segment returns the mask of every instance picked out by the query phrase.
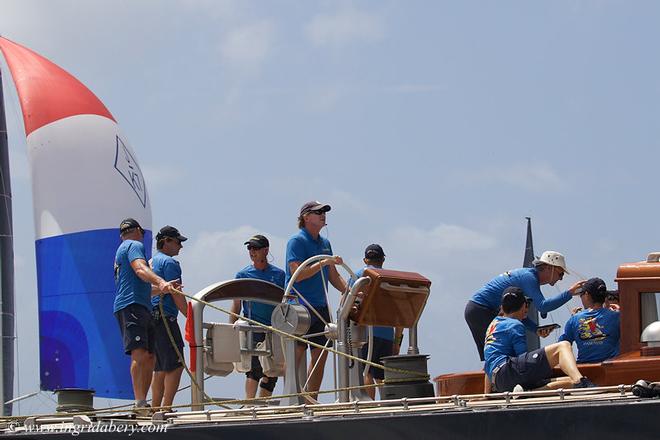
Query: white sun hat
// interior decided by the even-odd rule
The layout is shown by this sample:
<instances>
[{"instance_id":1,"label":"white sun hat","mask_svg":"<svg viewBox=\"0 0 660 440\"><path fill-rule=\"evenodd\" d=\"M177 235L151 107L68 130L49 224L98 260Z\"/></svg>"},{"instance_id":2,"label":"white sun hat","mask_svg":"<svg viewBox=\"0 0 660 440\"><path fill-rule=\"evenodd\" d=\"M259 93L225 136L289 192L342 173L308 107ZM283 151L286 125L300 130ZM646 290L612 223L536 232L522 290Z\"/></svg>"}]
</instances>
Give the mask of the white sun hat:
<instances>
[{"instance_id":1,"label":"white sun hat","mask_svg":"<svg viewBox=\"0 0 660 440\"><path fill-rule=\"evenodd\" d=\"M565 259L564 255L558 252L554 251L546 251L533 263L538 264L546 264L562 268L566 274L569 274L565 263Z\"/></svg>"}]
</instances>

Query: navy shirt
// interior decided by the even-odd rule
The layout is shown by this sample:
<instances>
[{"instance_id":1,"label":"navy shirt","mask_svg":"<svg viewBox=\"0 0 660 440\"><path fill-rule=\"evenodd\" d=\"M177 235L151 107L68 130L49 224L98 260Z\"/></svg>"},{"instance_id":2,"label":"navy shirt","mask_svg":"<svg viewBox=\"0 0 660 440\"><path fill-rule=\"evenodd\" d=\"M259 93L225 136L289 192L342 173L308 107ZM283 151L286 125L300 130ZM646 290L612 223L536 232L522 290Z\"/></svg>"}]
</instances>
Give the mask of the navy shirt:
<instances>
[{"instance_id":1,"label":"navy shirt","mask_svg":"<svg viewBox=\"0 0 660 440\"><path fill-rule=\"evenodd\" d=\"M546 313L560 307L571 299L571 292L565 291L546 300L540 289L540 285L538 276L538 272L536 268L520 268L503 273L494 278L485 285L472 296L471 301L475 303L486 307L495 312L499 311L504 290L509 287L518 287L522 289L525 296L533 300L535 307L542 313ZM522 322L531 330L535 330L536 326L528 318Z\"/></svg>"},{"instance_id":2,"label":"navy shirt","mask_svg":"<svg viewBox=\"0 0 660 440\"><path fill-rule=\"evenodd\" d=\"M606 308L588 309L575 314L567 321L564 332L560 339L571 343L575 342L578 349L577 363L598 362L617 356L619 352L620 326L620 313Z\"/></svg>"},{"instance_id":3,"label":"navy shirt","mask_svg":"<svg viewBox=\"0 0 660 440\"><path fill-rule=\"evenodd\" d=\"M297 262L301 263L313 256L322 254L327 255L332 255L332 249L329 241L325 238L319 235L318 239L314 239L304 227L288 240L286 251L286 264L285 268L287 285L292 275L289 266L290 262ZM320 271L307 279L294 283L293 288L307 300L313 307L327 307L327 301L325 293L327 289L329 270L327 266L322 269L323 275L323 279Z\"/></svg>"},{"instance_id":4,"label":"navy shirt","mask_svg":"<svg viewBox=\"0 0 660 440\"><path fill-rule=\"evenodd\" d=\"M253 279L258 279L270 282L284 289L285 285L285 274L283 270L275 266L269 264L265 270L260 270L251 265L247 266L236 274L235 278L240 279L248 278ZM275 305L268 304L254 301L242 301L243 315L260 323L267 325L271 325L271 316Z\"/></svg>"},{"instance_id":5,"label":"navy shirt","mask_svg":"<svg viewBox=\"0 0 660 440\"><path fill-rule=\"evenodd\" d=\"M158 251L151 261L152 270L165 281L180 280L182 274L179 262L172 257ZM178 315L178 310L171 294L168 293L163 296L163 309L166 316L175 317ZM159 310L160 295L156 295L151 298L151 304L153 309Z\"/></svg>"},{"instance_id":6,"label":"navy shirt","mask_svg":"<svg viewBox=\"0 0 660 440\"><path fill-rule=\"evenodd\" d=\"M484 368L492 382L492 373L495 368L507 361L508 357L518 356L527 352L527 345L525 331L525 327L520 320L512 318L497 316L491 323L488 328L486 333L484 354L485 362Z\"/></svg>"},{"instance_id":7,"label":"navy shirt","mask_svg":"<svg viewBox=\"0 0 660 440\"><path fill-rule=\"evenodd\" d=\"M115 313L131 304L139 304L151 311L151 287L150 283L142 281L135 273L130 264L133 261L140 259L146 260L145 252L143 243L133 240L124 240L117 250L115 260L115 276L116 294L113 309Z\"/></svg>"},{"instance_id":8,"label":"navy shirt","mask_svg":"<svg viewBox=\"0 0 660 440\"><path fill-rule=\"evenodd\" d=\"M391 341L395 340L394 339L394 327L374 326L373 329L373 336ZM375 268L375 266L368 265L363 268L359 270L355 273L357 279L363 276L364 272L367 268ZM353 285L353 280L351 279L349 288Z\"/></svg>"}]
</instances>

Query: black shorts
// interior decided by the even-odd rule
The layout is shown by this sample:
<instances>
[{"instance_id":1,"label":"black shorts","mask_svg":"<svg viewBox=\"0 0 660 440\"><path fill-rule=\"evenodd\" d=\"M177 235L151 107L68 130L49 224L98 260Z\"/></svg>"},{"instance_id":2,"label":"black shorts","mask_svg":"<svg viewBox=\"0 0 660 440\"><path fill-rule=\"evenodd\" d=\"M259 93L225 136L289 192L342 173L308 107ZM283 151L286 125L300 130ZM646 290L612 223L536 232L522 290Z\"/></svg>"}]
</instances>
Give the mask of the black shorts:
<instances>
[{"instance_id":1,"label":"black shorts","mask_svg":"<svg viewBox=\"0 0 660 440\"><path fill-rule=\"evenodd\" d=\"M464 316L478 350L481 361L484 361L484 351L486 331L491 322L499 313L470 300L465 307Z\"/></svg>"},{"instance_id":2,"label":"black shorts","mask_svg":"<svg viewBox=\"0 0 660 440\"><path fill-rule=\"evenodd\" d=\"M384 338L374 337L373 340L373 345L372 358L367 360L375 359L375 362L382 365L381 358L393 355L393 341ZM373 366L369 368L369 372L374 379L384 380L384 370L379 368L374 368ZM361 350L361 356L363 359L367 359L369 345L367 343Z\"/></svg>"},{"instance_id":3,"label":"black shorts","mask_svg":"<svg viewBox=\"0 0 660 440\"><path fill-rule=\"evenodd\" d=\"M156 361L154 371L172 371L183 367L183 363L180 360L169 336L164 322L160 315L160 309L155 309L152 313L155 331L154 346L154 352L156 356ZM179 326L175 317L166 316L166 321L179 352L183 356L183 351L184 345Z\"/></svg>"},{"instance_id":4,"label":"black shorts","mask_svg":"<svg viewBox=\"0 0 660 440\"><path fill-rule=\"evenodd\" d=\"M132 350L142 348L152 353L154 350L154 330L152 317L149 309L139 304L133 303L117 311L115 315L119 325L123 340L124 348L126 354L130 355Z\"/></svg>"},{"instance_id":5,"label":"black shorts","mask_svg":"<svg viewBox=\"0 0 660 440\"><path fill-rule=\"evenodd\" d=\"M325 331L325 323L319 319L319 318L314 312L310 310L309 312L311 316L310 327L307 333L310 334L319 333ZM314 306L315 310L324 318L325 322L330 323L330 317L329 310L327 306ZM307 339L311 342L325 346L327 339L324 334ZM317 347L311 347L313 349Z\"/></svg>"},{"instance_id":6,"label":"black shorts","mask_svg":"<svg viewBox=\"0 0 660 440\"><path fill-rule=\"evenodd\" d=\"M268 377L263 373L263 369L260 361L258 356L251 356L251 370L245 373L246 377L258 381L264 377ZM256 348L257 343L261 342L265 340L265 333L253 333L253 337L254 347ZM277 377L270 379L274 379L274 383L278 382L277 381Z\"/></svg>"},{"instance_id":7,"label":"black shorts","mask_svg":"<svg viewBox=\"0 0 660 440\"><path fill-rule=\"evenodd\" d=\"M498 392L512 391L516 384L520 384L525 390L538 388L548 384L552 374L552 370L549 364L544 348L540 348L523 354L517 357L513 356L506 361L494 375L495 389Z\"/></svg>"}]
</instances>

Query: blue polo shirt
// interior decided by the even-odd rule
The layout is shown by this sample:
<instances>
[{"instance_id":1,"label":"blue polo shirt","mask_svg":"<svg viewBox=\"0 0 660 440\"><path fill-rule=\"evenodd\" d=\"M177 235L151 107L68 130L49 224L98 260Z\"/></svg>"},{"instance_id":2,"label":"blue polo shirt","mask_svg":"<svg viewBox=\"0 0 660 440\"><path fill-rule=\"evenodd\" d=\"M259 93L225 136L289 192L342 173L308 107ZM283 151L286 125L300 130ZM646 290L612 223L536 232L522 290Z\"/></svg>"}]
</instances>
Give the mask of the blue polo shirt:
<instances>
[{"instance_id":1,"label":"blue polo shirt","mask_svg":"<svg viewBox=\"0 0 660 440\"><path fill-rule=\"evenodd\" d=\"M587 309L572 316L566 323L564 333L560 338L571 343L575 342L578 350L577 363L600 362L619 355L620 325L620 313L606 308L599 309Z\"/></svg>"},{"instance_id":2,"label":"blue polo shirt","mask_svg":"<svg viewBox=\"0 0 660 440\"><path fill-rule=\"evenodd\" d=\"M158 251L153 257L151 263L152 269L155 273L166 281L181 279L182 273L179 262L172 257ZM163 296L163 309L166 316L172 317L176 317L179 312L173 299L171 294L168 293ZM160 295L156 295L151 298L152 309L159 310Z\"/></svg>"},{"instance_id":3,"label":"blue polo shirt","mask_svg":"<svg viewBox=\"0 0 660 440\"><path fill-rule=\"evenodd\" d=\"M267 268L263 270L259 270L252 265L247 266L237 273L235 278L240 279L258 279L270 282L284 289L285 285L285 274L283 270L275 266L269 264ZM271 325L271 316L275 306L270 304L263 303L255 301L242 301L243 315L265 325Z\"/></svg>"},{"instance_id":4,"label":"blue polo shirt","mask_svg":"<svg viewBox=\"0 0 660 440\"><path fill-rule=\"evenodd\" d=\"M498 316L491 323L486 332L484 353L485 361L484 368L492 382L492 373L494 369L505 362L509 357L518 356L527 352L527 344L525 332L525 327L521 321L513 318Z\"/></svg>"},{"instance_id":5,"label":"blue polo shirt","mask_svg":"<svg viewBox=\"0 0 660 440\"><path fill-rule=\"evenodd\" d=\"M151 311L151 287L150 283L142 281L135 273L130 264L133 261L140 259L147 261L143 243L133 240L124 240L117 249L115 259L114 274L116 290L116 294L113 307L113 312L116 312L134 303L141 305Z\"/></svg>"},{"instance_id":6,"label":"blue polo shirt","mask_svg":"<svg viewBox=\"0 0 660 440\"><path fill-rule=\"evenodd\" d=\"M305 228L301 228L298 232L289 239L286 250L286 262L285 269L286 277L285 282L287 285L292 275L288 264L292 262L297 262L301 263L310 257L317 255L333 255L332 249L329 241L325 238L319 235L318 239L314 239ZM301 281L295 282L293 286L313 307L327 307L327 302L325 292L327 290L329 270L327 266L322 269L324 278L322 278L320 271L311 277Z\"/></svg>"},{"instance_id":7,"label":"blue polo shirt","mask_svg":"<svg viewBox=\"0 0 660 440\"><path fill-rule=\"evenodd\" d=\"M374 326L373 329L373 336L391 341L395 340L394 339L394 327ZM364 272L367 268L375 268L374 266L368 265L363 268L358 270L355 274L357 279L363 276ZM352 278L349 287L351 287L353 283Z\"/></svg>"},{"instance_id":8,"label":"blue polo shirt","mask_svg":"<svg viewBox=\"0 0 660 440\"><path fill-rule=\"evenodd\" d=\"M495 312L499 311L504 290L509 287L520 287L523 291L525 296L533 300L533 303L539 312L543 313L547 313L560 307L571 299L571 294L567 290L550 298L546 299L540 289L540 285L538 276L538 272L536 268L520 268L503 273L494 278L485 285L472 296L471 301L482 306L486 307ZM535 330L536 326L531 321L527 319L523 321L526 327L531 330Z\"/></svg>"}]
</instances>

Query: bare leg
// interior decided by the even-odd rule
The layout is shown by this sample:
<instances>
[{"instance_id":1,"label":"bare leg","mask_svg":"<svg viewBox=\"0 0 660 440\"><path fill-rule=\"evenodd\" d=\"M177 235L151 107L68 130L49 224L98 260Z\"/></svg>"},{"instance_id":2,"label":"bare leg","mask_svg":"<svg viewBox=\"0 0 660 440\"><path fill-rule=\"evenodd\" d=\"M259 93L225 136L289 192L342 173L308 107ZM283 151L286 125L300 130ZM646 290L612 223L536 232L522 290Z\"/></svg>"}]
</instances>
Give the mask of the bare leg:
<instances>
[{"instance_id":1,"label":"bare leg","mask_svg":"<svg viewBox=\"0 0 660 440\"><path fill-rule=\"evenodd\" d=\"M154 371L151 384L152 394L152 407L156 408L161 406L164 391L165 383L165 371Z\"/></svg>"},{"instance_id":2,"label":"bare leg","mask_svg":"<svg viewBox=\"0 0 660 440\"><path fill-rule=\"evenodd\" d=\"M492 391L492 385L489 376L484 371L484 394L490 394Z\"/></svg>"},{"instance_id":3,"label":"bare leg","mask_svg":"<svg viewBox=\"0 0 660 440\"><path fill-rule=\"evenodd\" d=\"M144 348L138 348L131 351L131 361L130 372L133 384L134 395L136 400L145 400L150 386L154 367L155 357Z\"/></svg>"},{"instance_id":4,"label":"bare leg","mask_svg":"<svg viewBox=\"0 0 660 440\"><path fill-rule=\"evenodd\" d=\"M365 385L369 385L374 384L374 380L373 376L369 373L364 377L364 383ZM372 400L375 400L375 387L367 387L369 388L365 388L366 392L370 396Z\"/></svg>"},{"instance_id":5,"label":"bare leg","mask_svg":"<svg viewBox=\"0 0 660 440\"><path fill-rule=\"evenodd\" d=\"M312 392L311 397L317 399L324 372L325 363L327 358L327 351L316 348L311 349L311 357L308 372L308 377L309 377L307 390ZM312 373L312 370L315 365L317 366ZM318 365L315 364L319 359Z\"/></svg>"},{"instance_id":6,"label":"bare leg","mask_svg":"<svg viewBox=\"0 0 660 440\"><path fill-rule=\"evenodd\" d=\"M249 399L254 398L256 394L258 382L255 380L251 378L246 378L245 389L246 398Z\"/></svg>"},{"instance_id":7,"label":"bare leg","mask_svg":"<svg viewBox=\"0 0 660 440\"><path fill-rule=\"evenodd\" d=\"M564 373L569 376L573 384L578 383L582 377L582 374L578 370L574 355L572 351L570 343L566 341L562 341L557 343L546 346L545 351L549 363L551 367L559 366Z\"/></svg>"},{"instance_id":8,"label":"bare leg","mask_svg":"<svg viewBox=\"0 0 660 440\"><path fill-rule=\"evenodd\" d=\"M167 409L171 409L172 403L178 389L183 369L183 367L180 367L165 373L164 382L164 389L163 406L167 408Z\"/></svg>"}]
</instances>

